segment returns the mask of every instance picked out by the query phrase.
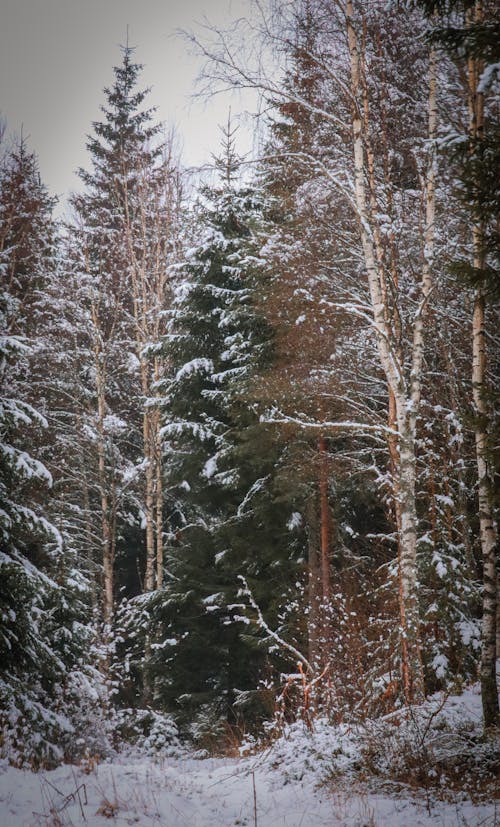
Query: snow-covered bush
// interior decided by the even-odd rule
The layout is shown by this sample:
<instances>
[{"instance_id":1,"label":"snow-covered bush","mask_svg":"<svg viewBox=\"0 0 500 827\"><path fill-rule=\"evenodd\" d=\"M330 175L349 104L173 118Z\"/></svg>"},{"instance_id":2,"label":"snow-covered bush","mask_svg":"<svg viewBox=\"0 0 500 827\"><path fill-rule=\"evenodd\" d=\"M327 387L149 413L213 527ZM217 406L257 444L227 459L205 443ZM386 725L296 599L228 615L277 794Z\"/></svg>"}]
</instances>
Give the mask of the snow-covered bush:
<instances>
[{"instance_id":1,"label":"snow-covered bush","mask_svg":"<svg viewBox=\"0 0 500 827\"><path fill-rule=\"evenodd\" d=\"M135 750L150 757L164 758L169 757L176 757L182 754L182 749L177 726L172 716L149 709L119 709L114 713L113 724L113 736L117 746L133 746Z\"/></svg>"},{"instance_id":2,"label":"snow-covered bush","mask_svg":"<svg viewBox=\"0 0 500 827\"><path fill-rule=\"evenodd\" d=\"M179 755L181 751L181 746L179 740L177 727L173 719L170 715L163 714L150 710L149 713L151 722L147 736L138 744L148 755L162 757L174 757Z\"/></svg>"},{"instance_id":3,"label":"snow-covered bush","mask_svg":"<svg viewBox=\"0 0 500 827\"><path fill-rule=\"evenodd\" d=\"M194 718L189 727L189 738L198 750L198 757L205 757L211 754L219 753L224 751L227 740L228 728L227 719L218 713L216 704L205 704L198 707Z\"/></svg>"},{"instance_id":4,"label":"snow-covered bush","mask_svg":"<svg viewBox=\"0 0 500 827\"><path fill-rule=\"evenodd\" d=\"M418 788L433 789L443 795L450 789L491 790L500 757L500 735L483 736L479 688L477 684L457 696L435 695L419 707L405 708L378 718L367 719L363 722L333 724L327 717L317 717L312 722L296 721L291 724L267 725L267 739L247 738L240 748L240 754L256 753L265 746L266 759L290 782L303 781L313 784L349 779L366 781L371 778Z\"/></svg>"},{"instance_id":5,"label":"snow-covered bush","mask_svg":"<svg viewBox=\"0 0 500 827\"><path fill-rule=\"evenodd\" d=\"M374 775L419 787L449 787L459 783L465 785L468 777L471 781L480 777L487 782L496 775L500 753L500 740L499 736L486 738L483 733L481 720L479 686L475 685L459 696L435 695L420 707L403 709L399 712L377 720L367 721L360 731L360 744L363 766L365 770Z\"/></svg>"},{"instance_id":6,"label":"snow-covered bush","mask_svg":"<svg viewBox=\"0 0 500 827\"><path fill-rule=\"evenodd\" d=\"M0 758L7 759L13 766L35 768L56 766L64 759L63 741L74 734L73 726L67 717L51 709L47 695L39 684L26 689L21 682L11 678L8 682L0 680L0 723L1 727L0 744Z\"/></svg>"},{"instance_id":7,"label":"snow-covered bush","mask_svg":"<svg viewBox=\"0 0 500 827\"><path fill-rule=\"evenodd\" d=\"M107 710L106 689L101 676L89 669L72 671L48 692L37 679L28 684L9 675L9 681L0 680L0 757L19 767L29 767L34 769L55 767L65 761L76 762L88 756L101 759L110 755L113 750L113 725Z\"/></svg>"},{"instance_id":8,"label":"snow-covered bush","mask_svg":"<svg viewBox=\"0 0 500 827\"><path fill-rule=\"evenodd\" d=\"M316 718L312 729L299 720L285 727L280 737L275 740L270 751L270 761L274 767L279 767L289 781L301 780L308 777L313 781L319 783L334 775L352 772L359 767L361 753L359 739L356 729L346 724L333 726L327 718Z\"/></svg>"},{"instance_id":9,"label":"snow-covered bush","mask_svg":"<svg viewBox=\"0 0 500 827\"><path fill-rule=\"evenodd\" d=\"M65 703L71 723L73 731L72 737L66 739L64 745L65 759L74 762L90 757L97 759L108 757L113 751L113 731L114 727L112 713L109 706L108 688L105 682L103 674L96 669L87 668L73 671L68 678L65 690Z\"/></svg>"}]
</instances>

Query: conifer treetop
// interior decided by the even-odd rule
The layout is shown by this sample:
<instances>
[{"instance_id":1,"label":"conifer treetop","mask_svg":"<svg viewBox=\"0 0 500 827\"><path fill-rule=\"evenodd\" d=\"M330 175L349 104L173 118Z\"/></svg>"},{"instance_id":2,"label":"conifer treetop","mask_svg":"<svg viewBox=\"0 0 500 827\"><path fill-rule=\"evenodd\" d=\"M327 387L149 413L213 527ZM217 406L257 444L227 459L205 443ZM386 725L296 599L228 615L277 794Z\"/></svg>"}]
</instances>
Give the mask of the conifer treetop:
<instances>
[{"instance_id":1,"label":"conifer treetop","mask_svg":"<svg viewBox=\"0 0 500 827\"><path fill-rule=\"evenodd\" d=\"M233 187L238 175L243 158L236 152L236 134L238 130L238 126L232 126L231 117L231 110L229 107L227 123L225 126L219 125L219 129L222 135L221 140L221 151L219 155L212 154L214 165L219 174L223 187L229 189Z\"/></svg>"},{"instance_id":2,"label":"conifer treetop","mask_svg":"<svg viewBox=\"0 0 500 827\"><path fill-rule=\"evenodd\" d=\"M102 121L93 122L94 135L88 136L87 146L92 160L93 172L80 168L78 174L84 184L91 188L99 188L99 180L122 175L127 171L134 170L138 156L148 155L148 160L153 161L161 155L162 146L153 146L153 141L161 129L161 124L153 124L152 119L157 107L141 108L150 91L149 87L137 89L137 83L143 65L132 60L134 48L127 45L121 47L123 58L121 64L114 67L115 81L113 86L104 88L106 103L100 107L105 117Z\"/></svg>"}]
</instances>

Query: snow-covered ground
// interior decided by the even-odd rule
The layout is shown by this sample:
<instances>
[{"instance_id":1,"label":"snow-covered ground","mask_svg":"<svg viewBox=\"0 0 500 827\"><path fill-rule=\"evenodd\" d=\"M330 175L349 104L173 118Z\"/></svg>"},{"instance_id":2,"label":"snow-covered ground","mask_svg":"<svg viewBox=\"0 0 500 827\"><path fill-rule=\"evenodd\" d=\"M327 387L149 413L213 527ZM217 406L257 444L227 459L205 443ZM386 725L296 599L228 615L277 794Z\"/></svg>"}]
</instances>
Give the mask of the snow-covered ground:
<instances>
[{"instance_id":1,"label":"snow-covered ground","mask_svg":"<svg viewBox=\"0 0 500 827\"><path fill-rule=\"evenodd\" d=\"M34 773L0 764L0 827L63 827L143 825L147 827L490 827L500 824L500 800L488 799L483 788L481 801L460 790L452 793L445 786L438 797L433 791L414 793L409 786L391 779L391 771L397 770L398 750L404 750L425 730L427 750L433 751L438 761L456 753L462 755L470 733L480 734L481 721L479 687L473 687L461 695L445 699L436 695L410 720L394 722L394 714L384 721L372 722L358 729L344 725L333 727L319 720L312 734L301 724L295 724L268 749L242 758L196 758L188 754L153 759L130 753L96 765L60 767L54 770ZM359 773L359 763L368 760L362 749L367 740L381 738L379 754L375 742L371 773ZM484 744L470 740L481 766Z\"/></svg>"},{"instance_id":2,"label":"snow-covered ground","mask_svg":"<svg viewBox=\"0 0 500 827\"><path fill-rule=\"evenodd\" d=\"M53 771L36 774L7 767L0 778L0 824L4 827L64 827L87 825L103 827L112 823L118 827L141 825L147 827L238 827L333 827L338 824L347 827L397 827L415 827L419 826L450 827L454 825L492 827L500 822L500 807L484 803L475 805L467 800L451 804L407 797L394 798L386 794L369 792L341 783L337 789L329 787L315 788L309 776L306 780L290 782L279 769L270 769L267 763L258 759L195 759L185 758L156 763L142 761L102 764L86 775L81 768L65 766Z\"/></svg>"}]
</instances>

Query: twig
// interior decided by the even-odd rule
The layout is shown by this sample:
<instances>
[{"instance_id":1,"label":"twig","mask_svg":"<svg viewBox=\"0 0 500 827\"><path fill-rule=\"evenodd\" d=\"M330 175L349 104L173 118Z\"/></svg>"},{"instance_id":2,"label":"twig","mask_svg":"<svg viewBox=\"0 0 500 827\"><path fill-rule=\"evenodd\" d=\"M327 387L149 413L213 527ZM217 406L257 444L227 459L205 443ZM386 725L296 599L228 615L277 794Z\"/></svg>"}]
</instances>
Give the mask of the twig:
<instances>
[{"instance_id":1,"label":"twig","mask_svg":"<svg viewBox=\"0 0 500 827\"><path fill-rule=\"evenodd\" d=\"M77 781L74 769L72 771L73 778L76 788L76 793L78 797L78 801L83 821L86 822L86 817L84 812L80 795L80 789L83 789L84 801L85 807L88 803L86 788L85 782L76 787Z\"/></svg>"},{"instance_id":2,"label":"twig","mask_svg":"<svg viewBox=\"0 0 500 827\"><path fill-rule=\"evenodd\" d=\"M251 772L252 778L253 791L254 813L254 827L257 827L257 800L256 791L255 776L255 772L253 771Z\"/></svg>"},{"instance_id":3,"label":"twig","mask_svg":"<svg viewBox=\"0 0 500 827\"><path fill-rule=\"evenodd\" d=\"M243 583L244 588L240 590L241 596L246 596L251 606L257 612L257 625L267 633L270 638L271 638L284 649L288 650L297 660L305 666L308 673L313 674L314 670L305 656L291 644L281 638L279 634L270 628L263 616L260 608L256 602L246 580L242 575L238 575L238 579Z\"/></svg>"}]
</instances>

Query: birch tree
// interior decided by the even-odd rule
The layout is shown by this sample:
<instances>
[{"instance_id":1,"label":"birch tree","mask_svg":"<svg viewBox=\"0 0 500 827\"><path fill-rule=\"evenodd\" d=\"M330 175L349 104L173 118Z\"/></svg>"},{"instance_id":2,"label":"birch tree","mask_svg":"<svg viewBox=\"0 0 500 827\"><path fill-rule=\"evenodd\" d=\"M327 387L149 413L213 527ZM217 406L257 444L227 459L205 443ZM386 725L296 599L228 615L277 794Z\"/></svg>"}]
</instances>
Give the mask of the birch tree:
<instances>
[{"instance_id":1,"label":"birch tree","mask_svg":"<svg viewBox=\"0 0 500 827\"><path fill-rule=\"evenodd\" d=\"M436 73L436 56L433 49L429 56L428 81L429 90L428 109L428 127L429 155L423 175L422 193L425 213L423 233L423 252L418 300L409 331L411 342L406 370L398 339L397 323L388 303L388 274L384 265L384 256L381 248L381 233L376 183L374 179L369 112L370 105L366 81L367 69L362 36L363 16L356 17L352 1L348 0L345 9L350 62L350 77L352 97L352 123L355 201L373 315L373 322L379 357L389 387L389 398L394 403L394 419L388 423L397 431L397 456L394 470L399 538L399 572L403 682L407 701L420 700L423 695L423 676L419 650L419 624L416 557L418 528L416 502L416 426L422 391L424 346L424 317L432 290L435 224L436 149L435 144L437 124ZM398 289L393 278L392 289Z\"/></svg>"},{"instance_id":2,"label":"birch tree","mask_svg":"<svg viewBox=\"0 0 500 827\"><path fill-rule=\"evenodd\" d=\"M475 434L478 482L478 498L481 546L483 557L483 610L481 680L484 719L486 727L497 724L500 718L496 672L496 630L498 591L497 552L498 532L493 510L492 482L489 444L490 416L487 394L486 300L484 287L478 285L475 295L472 322L472 384L475 415ZM468 86L469 136L471 143L471 153L480 152L480 144L484 137L485 125L483 91L479 85L485 66L484 61L472 55L468 59ZM484 230L484 223L479 216L474 216L472 229L473 267L477 273L483 273L486 265ZM468 24L479 26L483 23L482 3L476 2L468 13Z\"/></svg>"},{"instance_id":3,"label":"birch tree","mask_svg":"<svg viewBox=\"0 0 500 827\"><path fill-rule=\"evenodd\" d=\"M472 362L471 371L477 475L477 492L480 542L482 555L483 585L482 647L481 652L481 685L485 727L496 725L499 719L498 693L496 669L499 606L497 561L498 529L495 517L491 435L492 427L491 394L488 347L488 301L492 293L491 286L496 277L495 267L498 263L497 244L492 226L499 216L494 204L495 185L489 169L498 165L498 145L495 141L495 132L499 129L494 119L495 60L499 58L495 5L474 0L462 4L453 1L448 3L422 2L422 6L430 18L433 38L465 68L465 95L467 110L466 139L452 131L449 142L452 158L454 145L458 144L458 185L463 206L470 216L470 260L457 263L458 269L474 287L472 319ZM488 92L492 95L492 105L488 106Z\"/></svg>"},{"instance_id":4,"label":"birch tree","mask_svg":"<svg viewBox=\"0 0 500 827\"><path fill-rule=\"evenodd\" d=\"M163 365L159 350L165 330L166 309L171 301L171 271L180 256L181 242L180 220L182 215L182 188L179 167L174 155L174 140L172 136L163 148L161 163L156 167L152 167L148 158L138 158L134 191L130 191L126 183L124 190L124 229L129 263L128 268L132 290L131 327L135 340L135 351L139 367L142 416L142 436L145 464L145 483L144 504L146 531L146 561L144 587L147 592L163 586L163 492L162 443L160 430L159 389L163 374ZM127 180L125 167L122 180Z\"/></svg>"},{"instance_id":5,"label":"birch tree","mask_svg":"<svg viewBox=\"0 0 500 827\"><path fill-rule=\"evenodd\" d=\"M435 222L437 99L436 56L431 48L426 56L407 27L420 25L416 15L410 24L405 12L391 12L391 18L378 6L350 2L318 2L312 5L321 25L321 51L310 56L325 74L324 93L337 98L332 108L324 100L312 102L299 92L287 89L275 79L279 72L265 73L266 61L245 62L228 33L214 30L212 42L197 43L208 62L204 74L211 83L231 83L237 87L251 86L276 99L297 103L331 124L336 150L325 162L314 153L309 161L323 174L325 183L347 204L358 229L358 254L366 281L366 292L353 282L335 302L369 325L377 350L379 367L387 383L388 419L385 427L393 466L392 481L398 534L400 625L404 695L408 703L423 697L423 673L420 653L416 555L418 531L416 500L416 430L424 379L424 325L433 289ZM259 4L249 27L273 47L274 55L287 52L298 7L275 3L269 17ZM404 117L414 122L410 141L419 146L419 155L410 149L397 153L394 142L398 123L388 101L401 94L409 104ZM412 59L424 70L425 83L415 89L411 105L404 86ZM333 431L363 426L364 422L338 422L328 423ZM406 200L408 206L402 213L400 207ZM404 135L402 146L411 144ZM393 46L401 43L401 53Z\"/></svg>"},{"instance_id":6,"label":"birch tree","mask_svg":"<svg viewBox=\"0 0 500 827\"><path fill-rule=\"evenodd\" d=\"M142 108L147 92L136 88L141 66L132 61L132 48L124 47L122 64L115 68L115 84L105 91L107 106L103 108L105 119L94 124L95 135L88 140L92 170L79 172L87 191L72 197L75 218L70 234L76 276L84 288L93 363L94 399L94 441L96 457L96 474L93 484L99 500L103 574L103 613L108 626L112 619L116 594L116 558L128 519L144 527L145 557L140 587L150 591L163 583L163 504L161 446L158 413L155 404L155 385L160 379L161 365L155 352L163 327L163 313L168 300L169 269L177 253L180 200L180 175L174 155L173 140L160 144L160 125L152 122L153 110Z\"/></svg>"}]
</instances>

